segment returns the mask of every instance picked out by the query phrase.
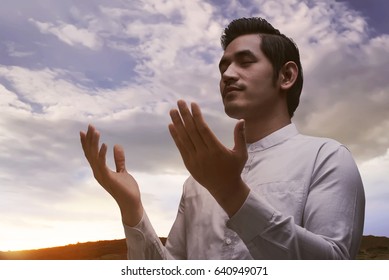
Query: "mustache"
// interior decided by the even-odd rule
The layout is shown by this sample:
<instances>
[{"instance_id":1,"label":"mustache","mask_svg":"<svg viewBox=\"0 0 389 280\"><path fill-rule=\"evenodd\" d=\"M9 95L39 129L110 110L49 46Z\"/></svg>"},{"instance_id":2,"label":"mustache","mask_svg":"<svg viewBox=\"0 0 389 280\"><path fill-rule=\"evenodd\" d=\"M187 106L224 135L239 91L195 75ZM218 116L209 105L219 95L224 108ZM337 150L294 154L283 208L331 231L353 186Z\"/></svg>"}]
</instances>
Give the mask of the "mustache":
<instances>
[{"instance_id":1,"label":"mustache","mask_svg":"<svg viewBox=\"0 0 389 280\"><path fill-rule=\"evenodd\" d=\"M223 96L229 92L232 91L240 91L245 89L245 86L241 84L231 83L227 84L226 84L222 92Z\"/></svg>"}]
</instances>

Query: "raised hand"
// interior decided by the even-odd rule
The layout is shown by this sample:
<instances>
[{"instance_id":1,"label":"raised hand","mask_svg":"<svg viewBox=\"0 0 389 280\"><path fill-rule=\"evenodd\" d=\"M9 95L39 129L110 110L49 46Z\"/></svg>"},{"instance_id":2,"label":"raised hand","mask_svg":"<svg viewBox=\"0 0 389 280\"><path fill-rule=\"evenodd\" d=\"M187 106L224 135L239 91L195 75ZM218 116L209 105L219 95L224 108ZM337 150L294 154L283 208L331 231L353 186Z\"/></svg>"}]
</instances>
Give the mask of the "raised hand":
<instances>
[{"instance_id":1,"label":"raised hand","mask_svg":"<svg viewBox=\"0 0 389 280\"><path fill-rule=\"evenodd\" d=\"M249 189L245 183L241 180L241 173L248 158L245 140L244 125L244 121L239 121L236 126L234 132L235 145L233 149L226 148L217 138L210 129L204 120L199 107L196 103L192 103L190 111L185 102L181 100L177 102L178 108L170 111L172 122L169 126L169 130L188 170L195 179L210 192L230 217L240 208L249 193Z\"/></svg>"},{"instance_id":2,"label":"raised hand","mask_svg":"<svg viewBox=\"0 0 389 280\"><path fill-rule=\"evenodd\" d=\"M80 131L80 137L82 146L85 156L89 163L93 172L95 178L98 182L117 202L121 211L123 222L127 225L134 226L141 220L143 213L143 207L141 201L139 188L137 183L133 177L127 172L125 165L125 157L124 152L121 146L117 145L114 146L114 159L116 167L116 171L111 170L106 163L107 144L102 144L99 149L99 145L100 133L91 125L89 125L87 133Z\"/></svg>"}]
</instances>

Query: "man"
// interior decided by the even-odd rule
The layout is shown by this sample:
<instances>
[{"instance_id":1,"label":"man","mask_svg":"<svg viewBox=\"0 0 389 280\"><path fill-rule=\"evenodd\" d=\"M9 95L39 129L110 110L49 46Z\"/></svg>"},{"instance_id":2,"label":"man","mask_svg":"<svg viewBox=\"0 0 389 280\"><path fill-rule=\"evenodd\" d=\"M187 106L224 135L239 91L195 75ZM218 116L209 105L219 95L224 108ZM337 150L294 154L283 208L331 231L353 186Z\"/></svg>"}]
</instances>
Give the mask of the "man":
<instances>
[{"instance_id":1,"label":"man","mask_svg":"<svg viewBox=\"0 0 389 280\"><path fill-rule=\"evenodd\" d=\"M298 104L303 82L303 78L298 49L292 41L261 18L243 18L232 21L221 36L224 53L218 66L221 74L220 89L226 114L238 120L234 133L235 144L233 149L228 149L221 144L204 121L199 106L193 102L190 109L184 101L178 101L178 108L170 111L172 122L169 126L169 130L191 175L185 183L177 216L164 248L152 227L142 206L138 185L132 176L126 172L124 153L120 146L114 146L116 172L109 169L105 162L107 147L104 143L99 150L99 134L93 126L89 126L87 133L81 132L81 142L96 179L116 200L120 208L125 229L129 258L134 259L348 259L356 257L363 229L365 200L363 186L356 166L348 150L334 140L304 136L298 133L291 119Z\"/></svg>"}]
</instances>

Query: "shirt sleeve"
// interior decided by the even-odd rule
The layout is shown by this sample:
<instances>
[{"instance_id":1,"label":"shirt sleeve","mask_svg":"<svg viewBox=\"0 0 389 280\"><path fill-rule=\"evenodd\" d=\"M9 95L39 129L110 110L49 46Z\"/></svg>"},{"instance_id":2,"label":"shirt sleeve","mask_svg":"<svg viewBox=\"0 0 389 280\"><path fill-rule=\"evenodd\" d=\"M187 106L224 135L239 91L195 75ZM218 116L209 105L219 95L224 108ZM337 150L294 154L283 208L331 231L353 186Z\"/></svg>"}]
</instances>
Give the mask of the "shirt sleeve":
<instances>
[{"instance_id":1,"label":"shirt sleeve","mask_svg":"<svg viewBox=\"0 0 389 280\"><path fill-rule=\"evenodd\" d=\"M154 230L145 211L141 220L134 228L123 224L125 233L128 252L128 259L132 260L149 259L159 260L162 259L187 259L186 249L184 205L185 189L185 183L184 188L180 202L176 219L170 231L166 242L166 246L163 245Z\"/></svg>"},{"instance_id":2,"label":"shirt sleeve","mask_svg":"<svg viewBox=\"0 0 389 280\"><path fill-rule=\"evenodd\" d=\"M127 256L129 260L156 260L167 259L168 254L165 248L160 240L151 224L147 215L144 210L143 216L141 220L137 225L133 227L123 224L126 238L127 250Z\"/></svg>"},{"instance_id":3,"label":"shirt sleeve","mask_svg":"<svg viewBox=\"0 0 389 280\"><path fill-rule=\"evenodd\" d=\"M303 213L302 225L296 225L293 216L285 216L279 212L262 197L257 193L251 191L239 211L227 222L227 226L237 233L246 245L254 259L351 259L356 257L362 235L364 219L365 198L362 181L354 161L349 151L344 146L339 146L335 149L331 147L324 147L319 153L313 172Z\"/></svg>"}]
</instances>

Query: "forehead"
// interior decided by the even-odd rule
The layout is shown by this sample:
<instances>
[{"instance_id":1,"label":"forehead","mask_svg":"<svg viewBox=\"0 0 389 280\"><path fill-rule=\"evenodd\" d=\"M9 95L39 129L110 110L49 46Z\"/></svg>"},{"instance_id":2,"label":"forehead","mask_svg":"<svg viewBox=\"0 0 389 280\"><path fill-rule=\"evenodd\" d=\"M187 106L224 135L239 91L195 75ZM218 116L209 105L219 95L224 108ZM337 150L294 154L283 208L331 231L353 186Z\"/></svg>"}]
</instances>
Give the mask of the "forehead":
<instances>
[{"instance_id":1,"label":"forehead","mask_svg":"<svg viewBox=\"0 0 389 280\"><path fill-rule=\"evenodd\" d=\"M243 35L236 38L229 44L225 50L223 55L222 58L227 58L232 56L237 53L244 51L249 51L256 55L261 55L262 53L260 46L261 42L261 38L259 34L246 34L248 35Z\"/></svg>"}]
</instances>

